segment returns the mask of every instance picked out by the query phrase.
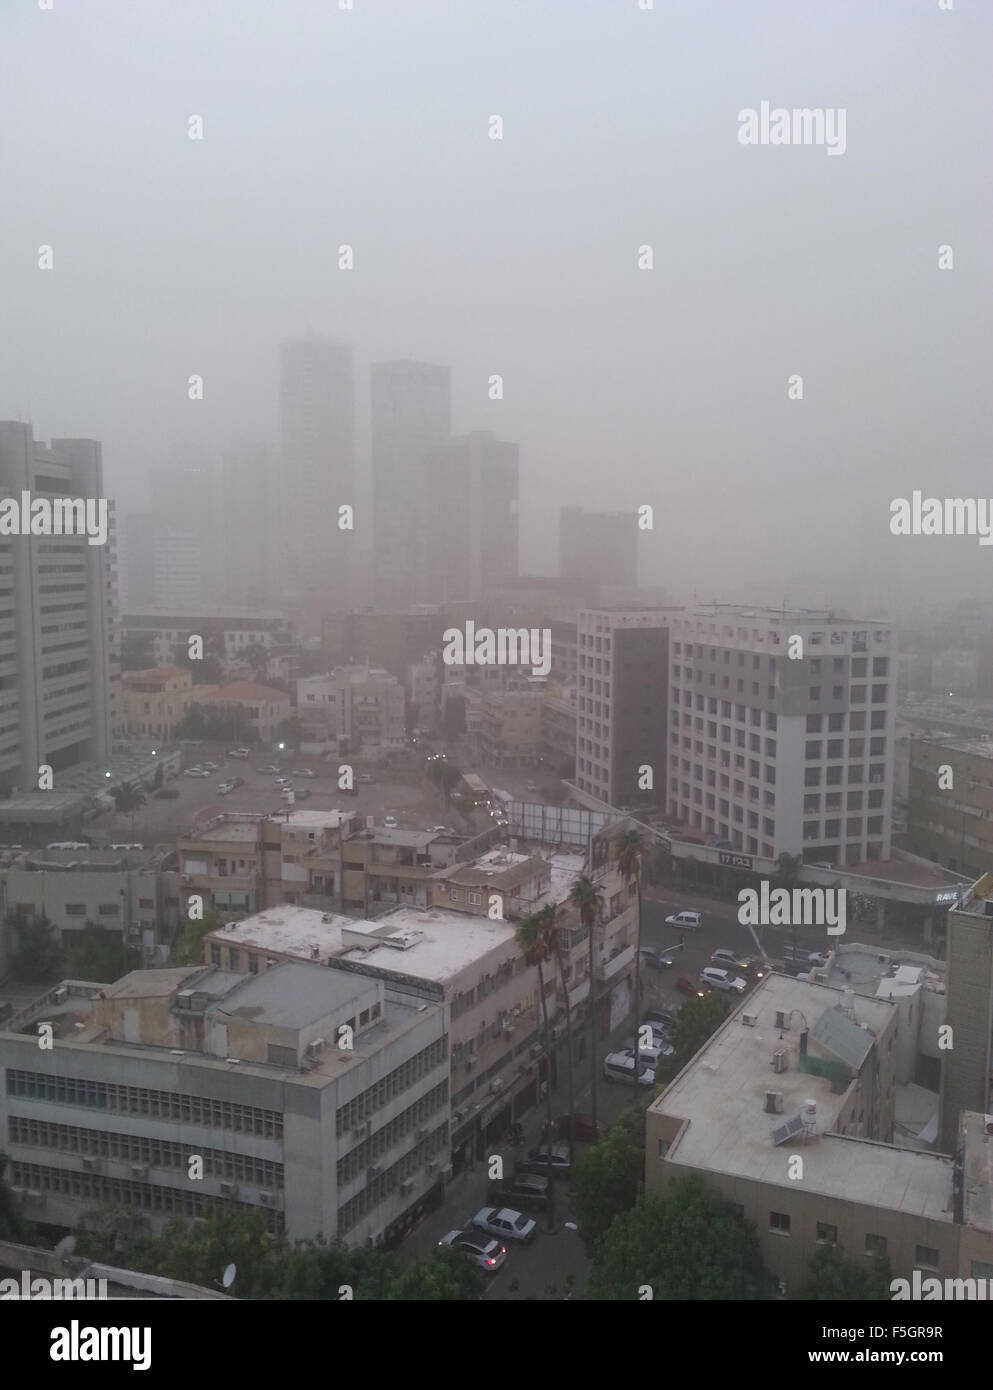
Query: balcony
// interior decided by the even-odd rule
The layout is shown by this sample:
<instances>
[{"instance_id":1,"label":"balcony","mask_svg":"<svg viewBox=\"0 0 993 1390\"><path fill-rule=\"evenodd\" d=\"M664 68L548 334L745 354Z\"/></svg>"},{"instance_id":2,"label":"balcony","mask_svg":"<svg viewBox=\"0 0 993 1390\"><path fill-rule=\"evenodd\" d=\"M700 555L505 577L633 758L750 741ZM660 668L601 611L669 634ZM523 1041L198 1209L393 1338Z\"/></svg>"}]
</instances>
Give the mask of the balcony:
<instances>
[{"instance_id":1,"label":"balcony","mask_svg":"<svg viewBox=\"0 0 993 1390\"><path fill-rule=\"evenodd\" d=\"M634 944L624 948L600 965L600 979L606 981L612 978L631 965L634 959Z\"/></svg>"}]
</instances>

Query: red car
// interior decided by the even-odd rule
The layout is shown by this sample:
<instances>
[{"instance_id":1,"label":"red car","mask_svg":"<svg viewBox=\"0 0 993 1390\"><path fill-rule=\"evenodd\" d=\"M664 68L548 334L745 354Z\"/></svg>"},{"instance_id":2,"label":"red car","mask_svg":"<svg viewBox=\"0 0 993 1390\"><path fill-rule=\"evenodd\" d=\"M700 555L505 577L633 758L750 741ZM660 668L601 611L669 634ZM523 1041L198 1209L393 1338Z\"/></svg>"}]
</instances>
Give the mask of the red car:
<instances>
[{"instance_id":1,"label":"red car","mask_svg":"<svg viewBox=\"0 0 993 1390\"><path fill-rule=\"evenodd\" d=\"M694 996L702 992L699 987L698 983L688 976L679 976L675 983L676 990L682 994Z\"/></svg>"},{"instance_id":2,"label":"red car","mask_svg":"<svg viewBox=\"0 0 993 1390\"><path fill-rule=\"evenodd\" d=\"M604 1137L608 1131L608 1126L598 1123L595 1127L591 1116L587 1114L575 1113L571 1117L567 1114L557 1117L557 1135L560 1140L569 1138L570 1118L572 1122L572 1138L582 1140L591 1140Z\"/></svg>"}]
</instances>

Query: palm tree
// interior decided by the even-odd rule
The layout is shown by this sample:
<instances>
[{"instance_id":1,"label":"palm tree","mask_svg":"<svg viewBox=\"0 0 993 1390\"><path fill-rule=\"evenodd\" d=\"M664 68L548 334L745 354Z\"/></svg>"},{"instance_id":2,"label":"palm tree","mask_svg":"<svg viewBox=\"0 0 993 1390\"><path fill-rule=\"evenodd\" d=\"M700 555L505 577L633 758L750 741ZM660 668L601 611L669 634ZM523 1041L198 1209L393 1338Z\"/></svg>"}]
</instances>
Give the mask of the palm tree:
<instances>
[{"instance_id":1,"label":"palm tree","mask_svg":"<svg viewBox=\"0 0 993 1390\"><path fill-rule=\"evenodd\" d=\"M144 798L136 789L125 784L121 784L112 789L111 795L113 796L116 811L125 814L132 812L138 808L143 802Z\"/></svg>"},{"instance_id":2,"label":"palm tree","mask_svg":"<svg viewBox=\"0 0 993 1390\"><path fill-rule=\"evenodd\" d=\"M550 954L557 961L565 1002L568 1111L570 1118L568 1130L570 1166L573 1158L573 1135L574 1089L571 1009L568 984L565 973L564 952L564 939L561 923L561 905L548 904L537 913Z\"/></svg>"},{"instance_id":3,"label":"palm tree","mask_svg":"<svg viewBox=\"0 0 993 1390\"><path fill-rule=\"evenodd\" d=\"M595 1133L597 1121L596 995L595 984L595 934L594 929L603 909L603 899L602 890L594 884L590 878L584 875L576 879L570 891L569 900L577 910L582 925L588 934L589 950L589 978L590 982L589 1009L591 1044L591 1116Z\"/></svg>"},{"instance_id":4,"label":"palm tree","mask_svg":"<svg viewBox=\"0 0 993 1390\"><path fill-rule=\"evenodd\" d=\"M542 921L540 914L534 914L522 920L517 926L515 933L517 942L527 964L536 967L545 1038L546 1068L546 1090L548 1137L547 1143L551 1143L553 1106L551 1080L551 1036L546 994L544 986L543 965L550 959L549 942L546 923ZM554 1230L554 1176L549 1163L549 1187L548 1230Z\"/></svg>"},{"instance_id":5,"label":"palm tree","mask_svg":"<svg viewBox=\"0 0 993 1390\"><path fill-rule=\"evenodd\" d=\"M634 1055L633 1081L637 1098L640 1069L640 1036L638 1032L640 1013L640 960L641 938L641 877L643 857L646 851L646 842L643 832L630 828L620 832L614 840L612 850L619 871L629 889L634 882L636 893L636 943L634 981L634 1011L636 1035Z\"/></svg>"}]
</instances>

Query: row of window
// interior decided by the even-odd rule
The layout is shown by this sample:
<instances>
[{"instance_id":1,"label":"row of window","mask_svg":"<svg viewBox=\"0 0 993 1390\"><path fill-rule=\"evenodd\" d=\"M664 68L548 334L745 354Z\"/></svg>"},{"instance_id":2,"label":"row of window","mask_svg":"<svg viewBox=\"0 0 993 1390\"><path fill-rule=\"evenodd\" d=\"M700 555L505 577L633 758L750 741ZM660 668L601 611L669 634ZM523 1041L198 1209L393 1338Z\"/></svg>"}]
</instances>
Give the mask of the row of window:
<instances>
[{"instance_id":1,"label":"row of window","mask_svg":"<svg viewBox=\"0 0 993 1390\"><path fill-rule=\"evenodd\" d=\"M424 1126L437 1111L447 1106L450 1082L446 1079L338 1161L337 1176L339 1185L344 1186L413 1130Z\"/></svg>"},{"instance_id":2,"label":"row of window","mask_svg":"<svg viewBox=\"0 0 993 1390\"><path fill-rule=\"evenodd\" d=\"M120 1114L139 1115L278 1139L283 1137L283 1116L279 1112L186 1094L12 1069L6 1071L7 1096L101 1109Z\"/></svg>"},{"instance_id":3,"label":"row of window","mask_svg":"<svg viewBox=\"0 0 993 1390\"><path fill-rule=\"evenodd\" d=\"M103 1204L111 1203L185 1217L206 1218L212 1211L231 1211L232 1206L243 1211L264 1211L267 1229L273 1234L281 1234L284 1226L283 1212L275 1209L260 1208L253 1205L205 1194L192 1187L178 1189L83 1172L68 1171L13 1161L9 1165L7 1180L11 1186L34 1192L50 1192Z\"/></svg>"},{"instance_id":4,"label":"row of window","mask_svg":"<svg viewBox=\"0 0 993 1390\"><path fill-rule=\"evenodd\" d=\"M12 1116L8 1120L9 1142L55 1149L72 1154L101 1157L165 1168L187 1169L194 1153L202 1159L205 1175L227 1180L242 1181L259 1187L282 1188L284 1184L284 1165L249 1155L181 1144L146 1136L115 1133Z\"/></svg>"},{"instance_id":5,"label":"row of window","mask_svg":"<svg viewBox=\"0 0 993 1390\"><path fill-rule=\"evenodd\" d=\"M915 1265L923 1269L936 1270L940 1269L940 1254L939 1249L918 1244L915 1253ZM888 1242L887 1237L874 1233L866 1232L864 1239L864 1253L882 1258L888 1254ZM816 1226L816 1243L834 1245L838 1244L838 1230L835 1224L817 1221ZM791 1219L789 1214L772 1211L769 1214L769 1230L782 1234L791 1234ZM738 1214L744 1216L744 1207L733 1203Z\"/></svg>"},{"instance_id":6,"label":"row of window","mask_svg":"<svg viewBox=\"0 0 993 1390\"><path fill-rule=\"evenodd\" d=\"M401 1094L417 1081L446 1062L448 1058L448 1036L445 1035L399 1066L336 1111L336 1132L339 1138L346 1130L351 1130L368 1118L370 1114Z\"/></svg>"},{"instance_id":7,"label":"row of window","mask_svg":"<svg viewBox=\"0 0 993 1390\"><path fill-rule=\"evenodd\" d=\"M439 1161L438 1156L448 1151L448 1127L446 1123L436 1130L384 1172L372 1175L364 1188L339 1209L338 1234L342 1235L353 1227L366 1215L382 1203L399 1185L432 1161Z\"/></svg>"}]
</instances>

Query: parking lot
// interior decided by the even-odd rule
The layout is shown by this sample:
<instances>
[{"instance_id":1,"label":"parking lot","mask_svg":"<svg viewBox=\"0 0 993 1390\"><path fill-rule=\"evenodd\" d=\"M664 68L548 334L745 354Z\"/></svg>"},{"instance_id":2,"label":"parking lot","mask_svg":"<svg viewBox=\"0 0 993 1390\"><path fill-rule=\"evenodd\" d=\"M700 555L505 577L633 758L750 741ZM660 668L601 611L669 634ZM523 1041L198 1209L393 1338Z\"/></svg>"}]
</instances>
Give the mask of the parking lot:
<instances>
[{"instance_id":1,"label":"parking lot","mask_svg":"<svg viewBox=\"0 0 993 1390\"><path fill-rule=\"evenodd\" d=\"M247 759L230 758L228 746L203 743L190 750L183 767L206 761L217 763L217 771L203 779L179 775L166 782L166 789L179 795L160 797L152 791L134 813L104 812L89 823L86 830L96 845L124 840L146 844L169 843L188 832L198 813L210 809L220 813L247 812L265 815L286 809L273 773L262 773L259 768L278 765L282 775L289 776L295 788L310 792L309 798L293 803L301 809L350 810L382 822L386 815L395 815L400 828L425 829L443 823L467 834L461 817L437 789L420 777L420 760L410 760L393 768L342 756L328 759L300 754L255 752ZM358 796L345 795L338 787L338 766L347 763L354 768ZM218 785L234 777L241 777L245 784L226 795L217 794ZM315 778L292 776L294 770L313 770ZM370 783L357 781L362 772L374 778Z\"/></svg>"}]
</instances>

